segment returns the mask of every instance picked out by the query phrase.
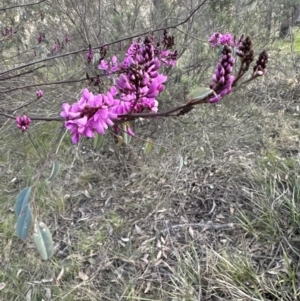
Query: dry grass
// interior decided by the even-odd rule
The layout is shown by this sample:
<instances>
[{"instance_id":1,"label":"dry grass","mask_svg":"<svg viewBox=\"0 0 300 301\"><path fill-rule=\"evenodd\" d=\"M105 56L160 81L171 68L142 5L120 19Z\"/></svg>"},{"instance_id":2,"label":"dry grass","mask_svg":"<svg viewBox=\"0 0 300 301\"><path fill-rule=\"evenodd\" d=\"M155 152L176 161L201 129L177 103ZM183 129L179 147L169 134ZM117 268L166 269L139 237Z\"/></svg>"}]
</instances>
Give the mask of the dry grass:
<instances>
[{"instance_id":1,"label":"dry grass","mask_svg":"<svg viewBox=\"0 0 300 301\"><path fill-rule=\"evenodd\" d=\"M116 147L109 136L102 149L93 149L91 141L85 140L77 146L70 145L70 137L65 136L56 157L62 166L59 175L53 182L39 185L37 202L42 219L51 228L55 245L55 256L45 263L40 259L30 239L23 243L14 234L15 218L13 208L16 195L26 185L32 183L37 169L53 142L52 133L59 134L60 126L55 124L36 124L31 130L30 134L38 149L33 147L28 138L17 131L12 123L4 124L0 130L1 197L0 240L1 257L0 282L7 284L0 294L0 300L111 300L210 300L299 300L299 267L300 247L298 238L300 221L299 136L299 109L300 87L291 74L290 79L273 72L271 68L269 77L229 97L219 105L200 107L180 119L141 124L140 136L145 139L152 133L153 140L165 146L167 152L159 158L154 152L147 156L143 154L141 141L136 140L129 146ZM183 157L183 165L179 173L179 156Z\"/></svg>"}]
</instances>

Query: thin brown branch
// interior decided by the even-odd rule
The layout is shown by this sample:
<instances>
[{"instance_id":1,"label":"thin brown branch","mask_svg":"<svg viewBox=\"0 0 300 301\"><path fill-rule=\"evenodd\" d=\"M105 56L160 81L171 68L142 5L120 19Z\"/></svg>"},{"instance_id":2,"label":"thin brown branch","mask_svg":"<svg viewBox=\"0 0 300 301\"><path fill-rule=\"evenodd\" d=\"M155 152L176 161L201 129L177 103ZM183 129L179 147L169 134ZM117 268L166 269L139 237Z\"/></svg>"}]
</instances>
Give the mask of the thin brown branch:
<instances>
[{"instance_id":1,"label":"thin brown branch","mask_svg":"<svg viewBox=\"0 0 300 301\"><path fill-rule=\"evenodd\" d=\"M79 82L86 80L88 80L85 78L81 78L83 79L73 80L60 81L54 82L44 83L38 84L34 84L21 86L14 88L8 90L0 91L0 94L3 94L15 91L16 90L27 88L42 86L46 86L60 84L70 83Z\"/></svg>"},{"instance_id":2,"label":"thin brown branch","mask_svg":"<svg viewBox=\"0 0 300 301\"><path fill-rule=\"evenodd\" d=\"M0 79L0 81L4 81L10 79L22 76L26 74L31 73L37 70L46 66L45 64L43 65L33 69L19 74L4 78Z\"/></svg>"},{"instance_id":3,"label":"thin brown branch","mask_svg":"<svg viewBox=\"0 0 300 301\"><path fill-rule=\"evenodd\" d=\"M136 34L128 37L119 39L112 42L101 45L95 46L97 47L92 47L92 49L97 49L119 43L123 41L130 40L150 33L154 33L160 31L175 28L184 24L189 21L192 16L205 4L207 0L203 0L190 14L186 19L181 22L177 23L177 24L152 30L149 30L145 32ZM84 49L77 50L70 52L61 54L36 61L22 65L6 71L0 73L0 76L29 66L43 62L75 54L86 51L89 49L87 48L82 48Z\"/></svg>"},{"instance_id":4,"label":"thin brown branch","mask_svg":"<svg viewBox=\"0 0 300 301\"><path fill-rule=\"evenodd\" d=\"M33 3L25 4L24 4L13 6L8 7L0 8L0 11L3 11L16 8L25 7L39 4L46 1L47 0L41 0L41 1Z\"/></svg>"},{"instance_id":5,"label":"thin brown branch","mask_svg":"<svg viewBox=\"0 0 300 301\"><path fill-rule=\"evenodd\" d=\"M147 118L164 117L179 116L172 114L178 112L185 108L194 106L200 104L209 103L209 99L210 95L205 98L194 102L191 102L181 105L169 110L155 113L144 113L122 114L118 115L119 121L116 121L116 123L121 123L127 121L133 120L139 118ZM48 121L65 121L65 118L59 117L54 117L32 116L28 116L31 120ZM0 116L4 116L8 118L15 119L17 117L3 112L0 112Z\"/></svg>"},{"instance_id":6,"label":"thin brown branch","mask_svg":"<svg viewBox=\"0 0 300 301\"><path fill-rule=\"evenodd\" d=\"M32 120L39 121L59 121L61 122L66 120L62 117L40 117L36 116L38 117L30 116L31 117L27 116ZM4 116L11 119L16 119L17 116L14 116L6 113L0 112L0 116Z\"/></svg>"}]
</instances>

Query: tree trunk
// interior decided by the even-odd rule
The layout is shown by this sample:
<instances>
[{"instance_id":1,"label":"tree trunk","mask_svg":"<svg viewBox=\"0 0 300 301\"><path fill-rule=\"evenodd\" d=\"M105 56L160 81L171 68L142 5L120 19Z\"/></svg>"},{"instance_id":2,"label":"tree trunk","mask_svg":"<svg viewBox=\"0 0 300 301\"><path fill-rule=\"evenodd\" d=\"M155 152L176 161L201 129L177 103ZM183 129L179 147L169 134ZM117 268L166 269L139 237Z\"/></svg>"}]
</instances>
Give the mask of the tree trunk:
<instances>
[{"instance_id":1,"label":"tree trunk","mask_svg":"<svg viewBox=\"0 0 300 301\"><path fill-rule=\"evenodd\" d=\"M295 5L291 7L291 8L287 10L283 20L281 24L280 32L279 36L281 37L279 38L284 38L291 34L292 30L293 27L298 25L299 27L300 23L300 3L299 5Z\"/></svg>"}]
</instances>

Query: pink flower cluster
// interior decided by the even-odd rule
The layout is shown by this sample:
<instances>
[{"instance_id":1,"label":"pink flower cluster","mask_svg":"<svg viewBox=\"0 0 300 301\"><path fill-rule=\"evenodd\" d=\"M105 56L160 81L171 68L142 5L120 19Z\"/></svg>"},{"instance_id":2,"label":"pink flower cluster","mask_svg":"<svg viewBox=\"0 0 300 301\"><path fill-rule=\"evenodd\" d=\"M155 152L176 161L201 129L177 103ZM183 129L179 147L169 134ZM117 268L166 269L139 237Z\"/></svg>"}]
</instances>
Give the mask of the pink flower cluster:
<instances>
[{"instance_id":1,"label":"pink flower cluster","mask_svg":"<svg viewBox=\"0 0 300 301\"><path fill-rule=\"evenodd\" d=\"M36 94L38 99L42 97L44 94L45 93L41 90L37 90L39 91L36 91Z\"/></svg>"},{"instance_id":2,"label":"pink flower cluster","mask_svg":"<svg viewBox=\"0 0 300 301\"><path fill-rule=\"evenodd\" d=\"M28 116L24 115L22 116L18 116L16 117L16 121L17 127L23 131L23 132L26 131L31 122L31 120Z\"/></svg>"},{"instance_id":3,"label":"pink flower cluster","mask_svg":"<svg viewBox=\"0 0 300 301\"><path fill-rule=\"evenodd\" d=\"M145 110L149 110L152 112L157 112L158 103L156 98L164 89L164 84L168 77L159 73L158 70L161 66L161 61L166 65L174 66L176 62L177 54L168 50L160 50L153 46L153 39L147 37L143 43L139 40L131 44L123 60L120 64L117 63L117 59L114 55L110 63L102 60L98 69L107 70L109 74L118 71L122 74L116 79L116 87L119 92L119 105L115 107L114 112L119 115L130 113L139 113Z\"/></svg>"},{"instance_id":4,"label":"pink flower cluster","mask_svg":"<svg viewBox=\"0 0 300 301\"><path fill-rule=\"evenodd\" d=\"M209 39L208 41L211 46L215 48L216 47L222 45L233 46L237 46L234 44L236 44L231 34L231 33L222 34L218 32L215 32Z\"/></svg>"},{"instance_id":5,"label":"pink flower cluster","mask_svg":"<svg viewBox=\"0 0 300 301\"><path fill-rule=\"evenodd\" d=\"M101 61L99 65L98 66L99 69L102 70L109 76L117 71L118 71L119 67L117 62L117 58L114 54L109 62L103 59Z\"/></svg>"},{"instance_id":6,"label":"pink flower cluster","mask_svg":"<svg viewBox=\"0 0 300 301\"><path fill-rule=\"evenodd\" d=\"M212 78L212 81L210 85L210 88L215 91L216 95L212 98L210 100L211 103L215 103L219 101L222 97L230 93L231 93L232 87L235 77L232 75L233 65L235 62L235 60L232 54L231 48L226 45L225 45L222 51L222 56L220 60L217 65L215 72Z\"/></svg>"},{"instance_id":7,"label":"pink flower cluster","mask_svg":"<svg viewBox=\"0 0 300 301\"><path fill-rule=\"evenodd\" d=\"M75 102L72 106L65 102L62 106L63 110L60 115L66 119L65 124L66 128L71 131L72 139L72 143L78 143L80 136L94 137L94 132L96 132L103 135L108 127L114 125L113 120L117 119L117 115L111 111L117 102L114 98L116 94L116 90L113 86L106 94L102 94L94 95L86 89L83 90L81 99L76 103Z\"/></svg>"},{"instance_id":8,"label":"pink flower cluster","mask_svg":"<svg viewBox=\"0 0 300 301\"><path fill-rule=\"evenodd\" d=\"M177 53L166 50L159 51L153 45L153 39L147 38L142 42L139 40L131 44L122 62L118 64L116 56L112 56L111 60L107 61L102 59L97 67L101 70L108 76L110 76L117 72L121 74L115 80L115 86L111 87L107 94L102 94L94 95L85 88L80 100L72 105L64 103L62 107L62 111L60 115L66 119L65 124L66 128L71 132L73 143L78 143L80 136L93 137L95 132L103 135L108 127L114 125L113 121L122 119L122 115L134 113L140 113L146 110L152 112L157 112L158 103L156 98L164 89L164 84L167 80L167 76L160 74L158 69L161 67L161 62L167 65L174 65L177 58ZM89 63L93 58L91 46L89 46L89 50L86 56ZM135 135L128 127L128 134Z\"/></svg>"}]
</instances>

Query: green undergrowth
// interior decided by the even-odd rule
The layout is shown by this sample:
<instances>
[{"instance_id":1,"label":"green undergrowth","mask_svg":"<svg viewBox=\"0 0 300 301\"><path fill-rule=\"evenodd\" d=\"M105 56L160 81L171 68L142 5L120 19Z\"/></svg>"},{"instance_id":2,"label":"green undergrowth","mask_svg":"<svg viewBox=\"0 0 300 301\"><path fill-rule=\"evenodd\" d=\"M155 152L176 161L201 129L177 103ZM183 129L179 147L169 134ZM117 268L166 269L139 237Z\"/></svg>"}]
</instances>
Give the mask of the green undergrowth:
<instances>
[{"instance_id":1,"label":"green undergrowth","mask_svg":"<svg viewBox=\"0 0 300 301\"><path fill-rule=\"evenodd\" d=\"M0 183L1 194L0 199L0 244L1 254L0 282L6 285L1 291L0 300L166 300L179 301L213 300L295 300L299 299L299 227L300 223L299 130L299 111L285 111L285 102L297 106L288 94L284 101L270 102L277 95L272 86L289 92L289 86L283 79L281 87L276 80L267 92L263 80L255 86L227 97L220 104L196 108L180 119L158 120L154 127L160 131L150 138L166 147L165 153L160 157L153 152L146 156L143 152L143 143L137 139L127 146L117 147L110 136L100 149L94 149L92 141L85 139L78 145L71 145L69 133L56 141L62 125L54 123L35 124L30 131L34 146L26 134L19 133L11 127L1 128L0 165L5 167ZM54 257L47 261L41 260L30 237L24 242L16 238L14 205L16 196L22 188L33 183L47 153L53 147L54 151L50 161L43 172L36 193L37 211L52 233L55 247ZM51 181L45 182L51 173L51 159L60 162L60 173ZM144 123L145 137L154 131Z\"/></svg>"}]
</instances>

